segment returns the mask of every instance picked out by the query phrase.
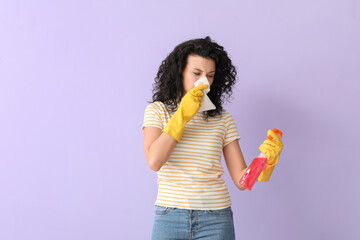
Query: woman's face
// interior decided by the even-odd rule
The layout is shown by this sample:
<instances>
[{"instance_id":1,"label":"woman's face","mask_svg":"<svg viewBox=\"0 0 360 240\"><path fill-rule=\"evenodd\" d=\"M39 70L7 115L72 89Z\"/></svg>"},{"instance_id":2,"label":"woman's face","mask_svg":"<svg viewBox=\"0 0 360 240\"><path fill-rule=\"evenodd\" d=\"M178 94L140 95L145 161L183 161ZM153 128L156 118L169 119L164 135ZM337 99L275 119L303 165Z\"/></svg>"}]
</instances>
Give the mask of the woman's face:
<instances>
[{"instance_id":1,"label":"woman's face","mask_svg":"<svg viewBox=\"0 0 360 240\"><path fill-rule=\"evenodd\" d=\"M209 81L210 87L213 82L216 68L215 67L215 62L213 59L207 58L202 57L198 55L188 55L187 62L187 64L183 72L183 85L184 91L183 95L184 95L190 90L194 87L194 82L206 76L206 77Z\"/></svg>"}]
</instances>

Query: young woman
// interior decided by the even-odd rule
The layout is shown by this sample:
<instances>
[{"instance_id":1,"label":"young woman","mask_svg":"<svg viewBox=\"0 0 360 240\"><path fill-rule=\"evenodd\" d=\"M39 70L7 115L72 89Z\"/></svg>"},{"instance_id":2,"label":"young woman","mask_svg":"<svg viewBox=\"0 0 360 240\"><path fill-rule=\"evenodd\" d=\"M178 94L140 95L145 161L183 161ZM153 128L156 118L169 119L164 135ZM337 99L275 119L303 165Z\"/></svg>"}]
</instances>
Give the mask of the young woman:
<instances>
[{"instance_id":1,"label":"young woman","mask_svg":"<svg viewBox=\"0 0 360 240\"><path fill-rule=\"evenodd\" d=\"M229 193L225 182L221 177L224 172L221 163L221 156L223 152L228 170L235 185L241 190L246 189L238 183L247 168L242 152L238 143L240 138L232 115L222 107L224 100L232 94L232 87L236 81L236 70L223 47L207 37L203 39L193 39L180 44L162 61L155 79L153 93L153 101L146 107L143 126L144 142L144 151L148 165L152 170L157 171L158 179L158 193L155 205L155 214L152 235L152 239L204 239L208 240L217 239L226 240L235 238L233 215ZM269 130L276 142L276 146L264 142L261 149L271 159L278 159L282 146L281 140ZM211 91L207 94L216 109L203 112L199 111L203 98L205 94L203 90L209 87ZM209 85L205 84L194 87L194 82L204 77L208 79ZM268 166L268 178L277 160L271 162L273 166Z\"/></svg>"}]
</instances>

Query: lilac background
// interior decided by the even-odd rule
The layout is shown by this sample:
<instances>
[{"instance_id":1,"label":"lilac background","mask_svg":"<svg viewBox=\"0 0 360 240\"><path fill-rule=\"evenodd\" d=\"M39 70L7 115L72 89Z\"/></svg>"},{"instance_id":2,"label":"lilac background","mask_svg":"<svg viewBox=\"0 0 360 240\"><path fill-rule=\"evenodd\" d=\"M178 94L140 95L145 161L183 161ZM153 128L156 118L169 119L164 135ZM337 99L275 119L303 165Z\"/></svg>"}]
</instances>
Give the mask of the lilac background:
<instances>
[{"instance_id":1,"label":"lilac background","mask_svg":"<svg viewBox=\"0 0 360 240\"><path fill-rule=\"evenodd\" d=\"M150 239L153 217L153 206L157 192L156 174L147 165L143 152L143 137L141 129L145 107L151 98L152 83L160 63L176 45L188 39L209 36L225 47L238 70L239 80L234 91L232 102L224 106L234 117L241 137L240 143L248 166L258 152L258 147L266 137L266 130L276 127L284 132L284 149L270 182L256 184L251 192L236 190L224 164L225 174L232 200L237 239L360 239L359 147L360 97L360 0L242 1L85 1L34 1L0 1L0 240Z\"/></svg>"}]
</instances>

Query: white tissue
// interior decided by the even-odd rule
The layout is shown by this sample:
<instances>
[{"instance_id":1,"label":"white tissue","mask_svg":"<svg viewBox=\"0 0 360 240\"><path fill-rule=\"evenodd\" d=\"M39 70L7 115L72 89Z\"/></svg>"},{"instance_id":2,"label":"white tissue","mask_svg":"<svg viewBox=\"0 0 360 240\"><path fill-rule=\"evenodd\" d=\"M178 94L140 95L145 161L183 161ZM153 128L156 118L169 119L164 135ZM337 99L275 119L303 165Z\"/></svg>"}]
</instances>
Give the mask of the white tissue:
<instances>
[{"instance_id":1,"label":"white tissue","mask_svg":"<svg viewBox=\"0 0 360 240\"><path fill-rule=\"evenodd\" d=\"M201 112L216 109L216 106L212 103L210 99L207 95L208 92L210 92L210 85L206 77L203 77L195 82L194 85L195 87L202 84L208 84L209 86L209 87L203 90L205 94L202 101L201 106L199 110L199 112Z\"/></svg>"}]
</instances>

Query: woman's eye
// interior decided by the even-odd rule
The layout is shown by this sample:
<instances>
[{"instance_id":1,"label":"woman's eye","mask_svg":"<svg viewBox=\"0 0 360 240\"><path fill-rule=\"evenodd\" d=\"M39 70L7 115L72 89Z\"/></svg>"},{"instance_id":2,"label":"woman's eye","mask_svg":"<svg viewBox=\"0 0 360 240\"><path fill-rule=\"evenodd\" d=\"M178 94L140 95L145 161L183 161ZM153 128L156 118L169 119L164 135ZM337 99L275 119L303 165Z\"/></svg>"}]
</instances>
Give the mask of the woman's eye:
<instances>
[{"instance_id":1,"label":"woman's eye","mask_svg":"<svg viewBox=\"0 0 360 240\"><path fill-rule=\"evenodd\" d=\"M212 76L208 76L209 78L213 78L214 76L213 74Z\"/></svg>"},{"instance_id":2,"label":"woman's eye","mask_svg":"<svg viewBox=\"0 0 360 240\"><path fill-rule=\"evenodd\" d=\"M200 75L200 73L196 73L194 72L195 75Z\"/></svg>"}]
</instances>

